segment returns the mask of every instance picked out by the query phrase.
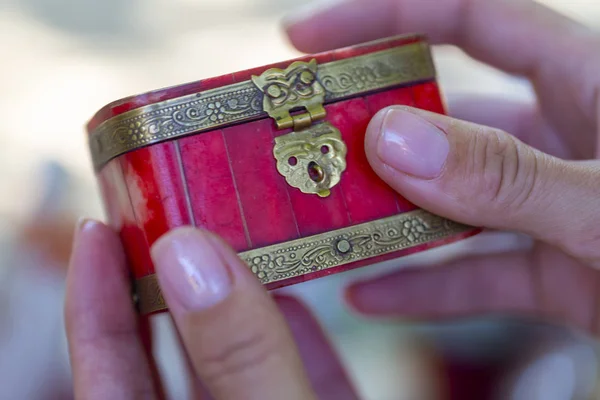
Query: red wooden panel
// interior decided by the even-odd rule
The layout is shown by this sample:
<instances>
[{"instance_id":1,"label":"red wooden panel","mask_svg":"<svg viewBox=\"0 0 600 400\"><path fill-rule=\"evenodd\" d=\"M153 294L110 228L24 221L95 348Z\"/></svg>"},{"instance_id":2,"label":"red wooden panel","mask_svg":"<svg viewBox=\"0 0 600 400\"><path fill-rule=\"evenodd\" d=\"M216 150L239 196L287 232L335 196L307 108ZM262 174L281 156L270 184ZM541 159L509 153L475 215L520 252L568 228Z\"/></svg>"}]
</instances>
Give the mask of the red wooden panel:
<instances>
[{"instance_id":1,"label":"red wooden panel","mask_svg":"<svg viewBox=\"0 0 600 400\"><path fill-rule=\"evenodd\" d=\"M125 154L120 158L124 176L138 224L144 230L148 244L151 246L158 238L171 229L179 226L191 224L180 168L175 147L173 142L166 142Z\"/></svg>"},{"instance_id":2,"label":"red wooden panel","mask_svg":"<svg viewBox=\"0 0 600 400\"><path fill-rule=\"evenodd\" d=\"M364 149L364 141L366 129L370 121L371 113L364 99L358 98L333 104L327 108L329 122L340 130L348 150L347 157L347 167L339 184L344 195L347 208L351 223L355 224L386 217L396 214L398 210L395 198L395 192L384 182L378 177L369 164Z\"/></svg>"},{"instance_id":3,"label":"red wooden panel","mask_svg":"<svg viewBox=\"0 0 600 400\"><path fill-rule=\"evenodd\" d=\"M122 171L118 160L111 160L97 175L97 179L101 196L103 201L104 212L107 219L107 225L117 232L123 227L124 220L122 206L119 200L124 197L128 200L128 193L123 181ZM135 221L132 214L128 214L133 222ZM123 191L123 195L119 193L119 190Z\"/></svg>"},{"instance_id":4,"label":"red wooden panel","mask_svg":"<svg viewBox=\"0 0 600 400\"><path fill-rule=\"evenodd\" d=\"M414 106L413 90L412 87L404 87L373 94L366 97L369 109L373 115L384 108L395 105L401 105Z\"/></svg>"},{"instance_id":5,"label":"red wooden panel","mask_svg":"<svg viewBox=\"0 0 600 400\"><path fill-rule=\"evenodd\" d=\"M119 232L121 240L127 256L131 272L135 278L140 278L154 272L147 242L142 229L138 226L131 203L127 187L125 183L121 167L119 160L112 160L98 175L101 193L104 199L108 221L108 225Z\"/></svg>"},{"instance_id":6,"label":"red wooden panel","mask_svg":"<svg viewBox=\"0 0 600 400\"><path fill-rule=\"evenodd\" d=\"M237 192L222 131L216 130L178 140L191 202L191 207L196 225L213 232L219 235L238 251L244 251L252 245L248 242Z\"/></svg>"},{"instance_id":7,"label":"red wooden panel","mask_svg":"<svg viewBox=\"0 0 600 400\"><path fill-rule=\"evenodd\" d=\"M429 82L423 84L415 85L413 88L413 94L415 103L415 107L426 110L442 114L446 114L446 108L444 103L438 86L436 82Z\"/></svg>"},{"instance_id":8,"label":"red wooden panel","mask_svg":"<svg viewBox=\"0 0 600 400\"><path fill-rule=\"evenodd\" d=\"M349 219L343 195L339 185L331 189L331 194L327 198L323 199L315 195L305 194L294 188L288 188L288 192L292 203L299 230L302 236L307 236L345 227L349 224Z\"/></svg>"},{"instance_id":9,"label":"red wooden panel","mask_svg":"<svg viewBox=\"0 0 600 400\"><path fill-rule=\"evenodd\" d=\"M374 115L379 111L387 107L395 105L400 105L415 106L413 91L413 87L405 87L374 94L367 97L367 101L372 115ZM398 211L403 212L411 211L418 208L399 194L395 194L398 207Z\"/></svg>"},{"instance_id":10,"label":"red wooden panel","mask_svg":"<svg viewBox=\"0 0 600 400\"><path fill-rule=\"evenodd\" d=\"M269 119L263 120L227 128L223 130L226 143L251 243L254 248L299 238L299 234L297 225L286 187L285 179L277 172L275 159L273 155L273 122Z\"/></svg>"}]
</instances>

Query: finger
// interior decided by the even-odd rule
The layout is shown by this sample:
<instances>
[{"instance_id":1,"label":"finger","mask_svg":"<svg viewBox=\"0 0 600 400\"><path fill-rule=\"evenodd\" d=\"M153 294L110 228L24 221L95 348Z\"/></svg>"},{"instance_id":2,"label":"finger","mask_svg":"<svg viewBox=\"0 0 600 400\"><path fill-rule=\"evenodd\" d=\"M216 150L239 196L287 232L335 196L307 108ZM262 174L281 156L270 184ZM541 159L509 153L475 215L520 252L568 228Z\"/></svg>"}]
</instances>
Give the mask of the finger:
<instances>
[{"instance_id":1,"label":"finger","mask_svg":"<svg viewBox=\"0 0 600 400\"><path fill-rule=\"evenodd\" d=\"M531 273L529 256L523 253L483 256L454 261L444 265L429 269L408 269L368 281L357 283L349 287L346 294L347 300L351 306L361 313L376 315L397 315L412 319L439 319L463 317L486 313L507 312L519 314L528 314L537 311L536 286Z\"/></svg>"},{"instance_id":2,"label":"finger","mask_svg":"<svg viewBox=\"0 0 600 400\"><path fill-rule=\"evenodd\" d=\"M454 118L492 127L508 132L525 143L543 152L557 157L567 159L571 153L555 130L551 129L540 113L539 107L535 101L526 101L508 100L496 97L476 95L455 96L448 96L449 114Z\"/></svg>"},{"instance_id":3,"label":"finger","mask_svg":"<svg viewBox=\"0 0 600 400\"><path fill-rule=\"evenodd\" d=\"M481 95L449 95L447 99L449 115L454 118L464 120L478 124L492 127L509 132L521 140L529 144L529 140L533 131L538 129L538 124L539 112L535 101L515 100L508 100L501 97L496 97Z\"/></svg>"},{"instance_id":4,"label":"finger","mask_svg":"<svg viewBox=\"0 0 600 400\"><path fill-rule=\"evenodd\" d=\"M86 221L78 229L71 258L67 282L65 311L66 315L66 328L73 374L75 398L95 400L116 399L150 399L157 398L148 364L148 359L141 342L134 308L131 299L124 257L118 237L107 227L98 222Z\"/></svg>"},{"instance_id":5,"label":"finger","mask_svg":"<svg viewBox=\"0 0 600 400\"><path fill-rule=\"evenodd\" d=\"M299 50L307 52L318 52L403 33L414 32L423 32L435 43L448 43L458 45L482 61L507 71L527 75L540 72L548 68L572 68L578 66L567 56L575 56L578 60L589 59L590 45L598 41L593 31L533 1L479 0L443 0L435 3L412 0L346 0L314 3L308 11L291 14L285 22L287 32L291 41ZM587 87L588 98L592 95Z\"/></svg>"},{"instance_id":6,"label":"finger","mask_svg":"<svg viewBox=\"0 0 600 400\"><path fill-rule=\"evenodd\" d=\"M479 256L456 260L433 268L404 270L368 281L356 283L348 288L346 295L348 303L358 312L370 315L395 316L419 320L441 320L493 314L511 314L539 318L556 323L564 324L594 333L595 308L597 293L597 271L576 263L555 251L550 259L537 260L531 253L511 253L499 255Z\"/></svg>"},{"instance_id":7,"label":"finger","mask_svg":"<svg viewBox=\"0 0 600 400\"><path fill-rule=\"evenodd\" d=\"M192 228L183 228L168 233L153 246L152 253L160 283L166 300L196 372L215 400L228 399L311 399L315 398L292 336L283 316L260 283L232 249L210 233Z\"/></svg>"},{"instance_id":8,"label":"finger","mask_svg":"<svg viewBox=\"0 0 600 400\"><path fill-rule=\"evenodd\" d=\"M346 400L359 399L339 359L318 322L306 307L297 300L291 297L276 295L275 300L286 318L299 349L304 364L313 387L319 399L335 399Z\"/></svg>"},{"instance_id":9,"label":"finger","mask_svg":"<svg viewBox=\"0 0 600 400\"><path fill-rule=\"evenodd\" d=\"M293 15L286 21L286 29L292 43L301 51L317 52L401 33L416 32L427 34L433 43L447 43L459 46L475 58L508 72L527 76L533 80L547 110L564 111L560 113L549 113L549 117L565 132L577 131L588 136L577 141L570 135L564 137L583 154L594 148L596 109L600 96L600 75L596 73L600 65L600 40L597 34L581 25L533 1L479 0L444 0L433 3L419 0L348 0L322 3L322 7Z\"/></svg>"},{"instance_id":10,"label":"finger","mask_svg":"<svg viewBox=\"0 0 600 400\"><path fill-rule=\"evenodd\" d=\"M503 131L412 108L399 106L388 108L378 113L369 124L366 137L366 151L369 162L379 176L410 201L436 214L467 224L505 230L516 230L560 247L576 257L594 262L600 261L600 223L597 211L600 206L600 188L597 183L600 173L599 164L568 162L555 158L530 147Z\"/></svg>"},{"instance_id":11,"label":"finger","mask_svg":"<svg viewBox=\"0 0 600 400\"><path fill-rule=\"evenodd\" d=\"M580 24L536 2L525 0L514 1L498 0L442 0L435 3L412 0L340 0L336 1L314 1L304 8L288 15L283 23L294 45L301 51L312 52L323 51L406 32L424 32L434 43L450 43L464 46L469 52L476 52L487 61L511 70L528 70L527 65L539 55L555 54L556 47L552 47L551 40L558 39L556 46L566 45L573 36L583 39L590 39L594 33ZM503 53L512 52L514 57L505 60L499 53L500 49Z\"/></svg>"},{"instance_id":12,"label":"finger","mask_svg":"<svg viewBox=\"0 0 600 400\"><path fill-rule=\"evenodd\" d=\"M181 352L184 370L185 370L185 374L188 378L188 382L187 387L189 391L189 398L196 400L214 400L195 372L194 367L188 353L184 351ZM174 334L175 334L178 344L184 347L183 339L179 331L175 330ZM172 315L169 315L171 323L175 325Z\"/></svg>"}]
</instances>

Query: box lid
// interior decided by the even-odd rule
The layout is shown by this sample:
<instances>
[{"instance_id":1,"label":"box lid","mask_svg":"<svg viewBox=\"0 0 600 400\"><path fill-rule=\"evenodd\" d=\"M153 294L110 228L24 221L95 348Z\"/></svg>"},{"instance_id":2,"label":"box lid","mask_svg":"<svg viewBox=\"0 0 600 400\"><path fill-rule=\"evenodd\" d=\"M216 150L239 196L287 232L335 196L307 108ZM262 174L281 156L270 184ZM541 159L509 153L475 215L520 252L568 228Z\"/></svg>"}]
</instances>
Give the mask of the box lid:
<instances>
[{"instance_id":1,"label":"box lid","mask_svg":"<svg viewBox=\"0 0 600 400\"><path fill-rule=\"evenodd\" d=\"M148 92L119 100L107 105L97 112L88 124L89 146L95 170L99 170L110 160L123 154L146 146L231 125L272 117L279 128L291 128L301 119L293 116L304 109L309 117L319 117L324 111L323 106L339 101L376 92L435 79L435 70L428 43L423 35L410 34L398 36L264 66L250 70Z\"/></svg>"}]
</instances>

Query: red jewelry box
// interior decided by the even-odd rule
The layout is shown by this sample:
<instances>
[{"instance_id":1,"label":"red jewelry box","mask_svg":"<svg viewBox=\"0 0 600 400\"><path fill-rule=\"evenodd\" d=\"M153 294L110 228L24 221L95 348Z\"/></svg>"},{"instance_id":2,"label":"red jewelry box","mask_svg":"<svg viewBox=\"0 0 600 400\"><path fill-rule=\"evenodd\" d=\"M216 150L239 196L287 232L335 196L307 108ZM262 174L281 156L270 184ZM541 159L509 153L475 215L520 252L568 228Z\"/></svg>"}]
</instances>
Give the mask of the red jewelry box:
<instances>
[{"instance_id":1,"label":"red jewelry box","mask_svg":"<svg viewBox=\"0 0 600 400\"><path fill-rule=\"evenodd\" d=\"M391 105L407 105L440 113L445 113L428 44L422 35L404 35L151 92L116 101L102 108L88 124L90 150L110 225L119 231L130 264L138 307L143 315L166 309L154 272L148 248L163 234L176 226L195 225L217 233L228 242L269 290L424 250L472 236L480 231L422 211L389 188L371 169L364 151L364 134L369 121L378 110Z\"/></svg>"}]
</instances>

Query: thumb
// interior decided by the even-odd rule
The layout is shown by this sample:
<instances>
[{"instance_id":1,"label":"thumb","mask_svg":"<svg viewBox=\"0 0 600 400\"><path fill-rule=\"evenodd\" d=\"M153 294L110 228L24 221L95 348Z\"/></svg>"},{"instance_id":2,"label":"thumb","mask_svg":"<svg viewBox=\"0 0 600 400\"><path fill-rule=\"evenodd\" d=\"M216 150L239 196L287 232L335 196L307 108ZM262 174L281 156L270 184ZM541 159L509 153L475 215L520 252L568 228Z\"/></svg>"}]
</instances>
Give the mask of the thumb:
<instances>
[{"instance_id":1,"label":"thumb","mask_svg":"<svg viewBox=\"0 0 600 400\"><path fill-rule=\"evenodd\" d=\"M482 227L519 231L562 248L578 258L600 260L600 165L596 162L569 162L545 154L527 145L503 131L404 106L396 106L379 111L370 123L366 137L366 153L371 165L378 175L408 200L431 212L459 222Z\"/></svg>"}]
</instances>

